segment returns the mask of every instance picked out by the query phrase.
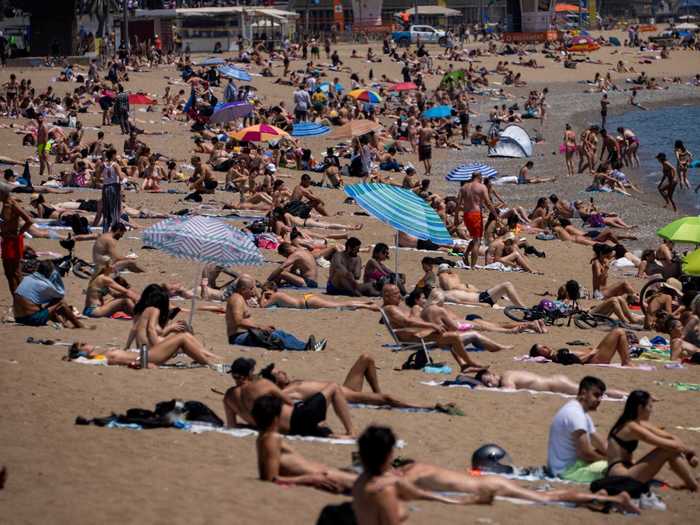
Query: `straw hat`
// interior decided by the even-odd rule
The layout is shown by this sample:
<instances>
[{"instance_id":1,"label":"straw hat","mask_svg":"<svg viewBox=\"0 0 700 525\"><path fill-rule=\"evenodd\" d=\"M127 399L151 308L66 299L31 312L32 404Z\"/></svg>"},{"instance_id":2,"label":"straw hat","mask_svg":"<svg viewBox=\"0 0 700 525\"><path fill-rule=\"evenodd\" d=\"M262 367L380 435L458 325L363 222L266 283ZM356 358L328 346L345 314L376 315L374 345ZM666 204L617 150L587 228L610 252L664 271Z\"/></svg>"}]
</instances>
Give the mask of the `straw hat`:
<instances>
[{"instance_id":1,"label":"straw hat","mask_svg":"<svg viewBox=\"0 0 700 525\"><path fill-rule=\"evenodd\" d=\"M683 291L681 282L675 278L670 278L660 285L663 287L676 292L679 296L683 296Z\"/></svg>"}]
</instances>

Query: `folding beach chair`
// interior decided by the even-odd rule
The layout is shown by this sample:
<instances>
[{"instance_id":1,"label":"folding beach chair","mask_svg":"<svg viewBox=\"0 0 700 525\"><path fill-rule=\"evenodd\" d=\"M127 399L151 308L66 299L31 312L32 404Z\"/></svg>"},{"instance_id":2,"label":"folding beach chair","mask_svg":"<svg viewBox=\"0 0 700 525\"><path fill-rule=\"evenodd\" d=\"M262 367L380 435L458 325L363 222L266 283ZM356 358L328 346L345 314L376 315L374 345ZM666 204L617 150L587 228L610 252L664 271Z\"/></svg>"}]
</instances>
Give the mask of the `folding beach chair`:
<instances>
[{"instance_id":1,"label":"folding beach chair","mask_svg":"<svg viewBox=\"0 0 700 525\"><path fill-rule=\"evenodd\" d=\"M380 311L382 317L383 323L386 327L393 340L392 351L398 352L399 351L416 351L423 350L428 363L433 363L429 350L439 348L441 347L435 342L426 342L423 338L419 338L419 341L415 342L405 342L400 340L393 328L387 314L382 307Z\"/></svg>"}]
</instances>

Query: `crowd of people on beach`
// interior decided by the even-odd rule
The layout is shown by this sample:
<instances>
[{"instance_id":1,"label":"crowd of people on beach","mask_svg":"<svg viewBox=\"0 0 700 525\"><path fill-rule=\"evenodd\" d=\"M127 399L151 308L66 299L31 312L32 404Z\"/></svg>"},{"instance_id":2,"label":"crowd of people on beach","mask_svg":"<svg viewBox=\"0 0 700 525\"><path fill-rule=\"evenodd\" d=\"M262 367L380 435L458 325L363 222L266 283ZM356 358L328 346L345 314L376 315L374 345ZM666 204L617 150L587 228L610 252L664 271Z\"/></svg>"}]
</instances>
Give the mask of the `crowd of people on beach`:
<instances>
[{"instance_id":1,"label":"crowd of people on beach","mask_svg":"<svg viewBox=\"0 0 700 525\"><path fill-rule=\"evenodd\" d=\"M235 384L222 397L227 427L254 427L260 479L353 495L350 511L360 525L397 523L407 518L404 501L425 500L454 504L490 504L497 495L544 503L563 502L635 513L656 504L649 487L667 465L678 479L668 486L697 492L697 453L681 439L651 423L654 398L647 390L612 390L591 372L577 384L563 374L541 375L518 369L497 372L486 362L490 353L513 351L504 334L535 333L539 340L522 360L563 364L639 366L641 331L665 334L668 362L700 363L700 295L684 287L677 249L666 239L636 255L621 243L638 239L623 213L601 208L593 199L569 201L546 188L559 177L534 176L536 161L524 158L512 183L545 188L531 208L508 204L499 193L499 182L476 170L452 195L434 189L433 149L468 150L477 156L496 143L502 127L532 118L546 125L549 90L529 88L522 111L502 86L525 87L525 69L574 59L565 49L546 45L536 60L534 47L495 44L435 51L424 43L405 50L385 39L381 56L368 47L366 56L341 57L328 37L284 44L281 50L243 47L230 63L269 78L294 101L263 102L254 86L240 86L213 67L194 64L189 56L172 57L145 48L143 56L116 55L104 64L92 61L85 72L67 63L54 84L44 87L11 73L0 98L1 127L11 130L24 147L36 148L36 165L3 156L0 161L24 170L6 169L0 186L2 259L16 325L84 330L98 319L131 319L123 348L104 348L78 337L69 350L67 360L105 360L107 364L153 369L186 355L196 364L230 372ZM272 363L256 373L256 360L240 356L226 367L220 352L205 347L171 300L201 298L199 309L225 315L220 327L230 345L281 351L323 352L334 343L313 334L295 334L283 308L374 311L395 345L414 349L404 368L433 366L429 348L448 348L460 371L450 385L549 392L573 397L556 413L549 430L546 473L552 478L590 485L590 489L533 491L500 475L498 460L482 466L485 476L392 456L397 437L389 427L373 425L360 432L353 423L351 404L454 413L457 407L405 400L381 388L372 352L362 351L341 384L321 378L292 379ZM263 282L237 269L208 263L193 288L155 276L141 291L128 282L128 273L149 273L143 254L125 253L119 242L162 219L201 214L239 221L257 247L281 259ZM388 266L392 249L387 243L363 244L363 225L334 212L326 190L355 182L392 184L420 198L441 220L454 242L445 246L398 231L396 249L426 251L415 283ZM623 171L639 169L640 140L631 128L606 129L610 93L617 88L609 72L592 80L591 92L600 93L601 124L578 130L566 124L560 148L566 175L592 191L616 192L625 196L641 191ZM531 309L510 280L488 287L478 285L479 267L540 275L546 255L543 240L590 247L591 284L569 280ZM310 460L290 448L283 435L357 439L360 460L352 472ZM552 349L546 342L554 318L585 314L606 320L609 329L594 347ZM188 128L193 140L187 163L154 150L150 136L167 132L140 129L133 104L145 104L150 114ZM664 152L657 155L663 174L657 190L675 212L674 191L688 189L692 154L679 139L674 145L675 167ZM161 65L180 72L157 98L127 90L135 73L155 66L153 53ZM317 157L293 131L301 123L329 127L337 142ZM183 210L155 210L126 204L133 192L182 194ZM605 397L625 400L624 410L605 438L598 433L591 417ZM459 313L458 305L526 312L520 320L492 321ZM87 269L83 306L67 302L67 267ZM32 239L59 241L72 255L54 262L40 257ZM638 278L660 278L660 285L644 297L637 283L611 274L618 267L632 268ZM246 125L275 126L275 136L261 140L237 138ZM248 114L223 122L211 122L223 104L247 105ZM375 62L398 61L402 78L374 77ZM472 59L497 54L518 56L490 71ZM477 126L473 121L485 96L500 101ZM92 242L91 261L77 261L72 254L75 243ZM351 63L362 58L371 63L367 79L354 72ZM636 79L631 94L660 85L654 79ZM344 428L336 433L325 424L330 406ZM102 115L100 129L89 128L82 120L87 113ZM261 320L259 308L273 309L280 326ZM448 114L432 119L425 112L448 105ZM120 131L124 144L106 138L106 128ZM645 456L634 455L640 441L654 448ZM377 102L355 95L360 88L375 94ZM620 61L614 72L634 72ZM350 71L349 86L338 79ZM330 64L321 63L321 46Z\"/></svg>"}]
</instances>

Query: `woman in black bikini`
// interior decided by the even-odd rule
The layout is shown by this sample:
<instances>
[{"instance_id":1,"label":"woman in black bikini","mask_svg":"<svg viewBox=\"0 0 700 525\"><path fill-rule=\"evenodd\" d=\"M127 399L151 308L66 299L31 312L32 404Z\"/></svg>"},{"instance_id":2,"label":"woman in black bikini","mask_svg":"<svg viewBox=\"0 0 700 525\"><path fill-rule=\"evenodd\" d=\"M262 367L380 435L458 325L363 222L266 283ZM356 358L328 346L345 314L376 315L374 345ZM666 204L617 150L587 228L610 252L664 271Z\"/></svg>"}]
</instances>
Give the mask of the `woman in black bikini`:
<instances>
[{"instance_id":1,"label":"woman in black bikini","mask_svg":"<svg viewBox=\"0 0 700 525\"><path fill-rule=\"evenodd\" d=\"M655 478L666 463L684 483L674 488L685 489L695 492L698 490L698 482L691 468L698 466L698 459L694 450L688 447L677 437L649 423L652 409L652 399L648 391L636 390L629 394L622 414L611 430L608 437L608 463L607 476L626 476L645 483ZM640 441L656 447L650 452L634 463L633 455Z\"/></svg>"}]
</instances>

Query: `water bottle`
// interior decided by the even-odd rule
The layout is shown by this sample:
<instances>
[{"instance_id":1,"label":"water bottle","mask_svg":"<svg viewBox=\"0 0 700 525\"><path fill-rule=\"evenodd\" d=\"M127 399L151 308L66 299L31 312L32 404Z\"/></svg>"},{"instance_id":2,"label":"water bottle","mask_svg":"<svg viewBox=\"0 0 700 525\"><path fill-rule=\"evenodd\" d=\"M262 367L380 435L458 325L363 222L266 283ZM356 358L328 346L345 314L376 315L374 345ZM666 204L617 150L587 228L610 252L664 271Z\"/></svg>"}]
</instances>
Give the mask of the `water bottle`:
<instances>
[{"instance_id":1,"label":"water bottle","mask_svg":"<svg viewBox=\"0 0 700 525\"><path fill-rule=\"evenodd\" d=\"M139 355L140 353L140 368L144 369L148 368L148 348L145 344L140 347Z\"/></svg>"}]
</instances>

